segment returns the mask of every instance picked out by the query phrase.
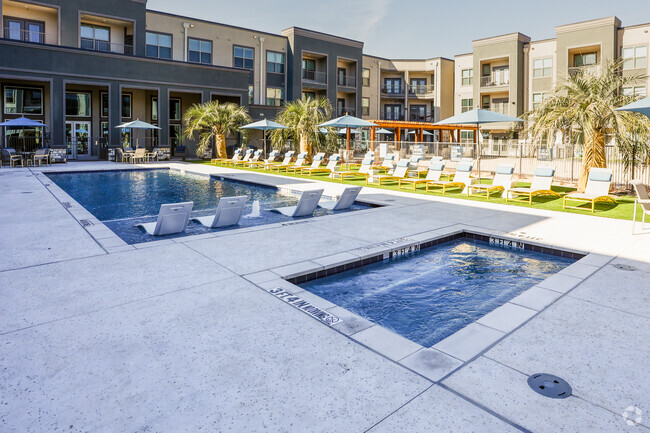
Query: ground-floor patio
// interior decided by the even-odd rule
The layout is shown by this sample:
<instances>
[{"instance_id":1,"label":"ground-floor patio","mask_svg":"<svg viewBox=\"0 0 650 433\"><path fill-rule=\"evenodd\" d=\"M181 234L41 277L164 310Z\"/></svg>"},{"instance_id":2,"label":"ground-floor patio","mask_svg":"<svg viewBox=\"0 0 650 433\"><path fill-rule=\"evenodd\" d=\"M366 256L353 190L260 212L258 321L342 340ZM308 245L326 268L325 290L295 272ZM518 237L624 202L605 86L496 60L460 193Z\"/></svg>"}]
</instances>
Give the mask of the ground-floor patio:
<instances>
[{"instance_id":1,"label":"ground-floor patio","mask_svg":"<svg viewBox=\"0 0 650 433\"><path fill-rule=\"evenodd\" d=\"M127 246L73 201L62 204L61 195L41 171L115 170L126 166L108 162L79 162L40 168L0 168L0 298L0 431L286 431L587 432L650 431L650 381L646 373L650 350L650 232L633 235L629 221L386 190L365 188L359 198L385 205L379 208L311 219L299 224L277 224ZM586 253L585 257L432 348L423 348L314 295L300 292L302 298L344 320L331 327L269 293L271 287L291 288L284 279L361 257L385 246L431 239L463 231ZM333 194L343 185L186 163L160 163L159 166L276 185L298 191L314 187L314 181ZM574 393L567 399L549 399L531 391L526 381L533 373L551 373L568 380Z\"/></svg>"}]
</instances>

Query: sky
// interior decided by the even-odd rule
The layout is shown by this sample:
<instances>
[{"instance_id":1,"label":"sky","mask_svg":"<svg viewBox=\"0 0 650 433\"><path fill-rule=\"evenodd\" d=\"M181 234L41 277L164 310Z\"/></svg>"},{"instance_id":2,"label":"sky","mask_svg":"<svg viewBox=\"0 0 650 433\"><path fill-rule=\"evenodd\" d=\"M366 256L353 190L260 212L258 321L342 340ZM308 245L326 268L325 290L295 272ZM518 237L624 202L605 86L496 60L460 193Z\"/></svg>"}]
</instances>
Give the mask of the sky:
<instances>
[{"instance_id":1,"label":"sky","mask_svg":"<svg viewBox=\"0 0 650 433\"><path fill-rule=\"evenodd\" d=\"M649 0L555 0L527 1L501 0L497 1L449 0L245 0L234 1L213 0L148 0L146 8L279 34L285 28L297 26L365 42L364 54L394 59L446 57L472 52L471 40L520 31L535 40L555 37L554 26L615 15L622 21L623 27L650 22Z\"/></svg>"}]
</instances>

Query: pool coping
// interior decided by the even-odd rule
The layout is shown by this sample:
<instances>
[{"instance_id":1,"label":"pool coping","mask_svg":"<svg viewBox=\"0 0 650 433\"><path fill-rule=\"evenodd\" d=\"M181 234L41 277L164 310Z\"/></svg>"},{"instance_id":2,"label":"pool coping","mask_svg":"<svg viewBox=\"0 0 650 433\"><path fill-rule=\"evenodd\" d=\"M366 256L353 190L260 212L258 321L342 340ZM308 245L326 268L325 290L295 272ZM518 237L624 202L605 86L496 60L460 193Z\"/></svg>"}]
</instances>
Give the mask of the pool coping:
<instances>
[{"instance_id":1,"label":"pool coping","mask_svg":"<svg viewBox=\"0 0 650 433\"><path fill-rule=\"evenodd\" d=\"M456 225L413 236L386 241L333 255L258 272L242 276L262 290L286 302L355 342L402 366L434 383L440 382L487 351L563 297L613 258L609 257L605 263L598 254L577 250L560 249L535 239L523 242L521 236L486 230L477 230ZM396 255L401 255L461 238L467 238L491 242L490 238L512 242L514 246L506 248L515 250L521 246L526 250L570 258L577 260L557 273L552 275L430 347L425 347L304 289L297 284L385 260Z\"/></svg>"}]
</instances>

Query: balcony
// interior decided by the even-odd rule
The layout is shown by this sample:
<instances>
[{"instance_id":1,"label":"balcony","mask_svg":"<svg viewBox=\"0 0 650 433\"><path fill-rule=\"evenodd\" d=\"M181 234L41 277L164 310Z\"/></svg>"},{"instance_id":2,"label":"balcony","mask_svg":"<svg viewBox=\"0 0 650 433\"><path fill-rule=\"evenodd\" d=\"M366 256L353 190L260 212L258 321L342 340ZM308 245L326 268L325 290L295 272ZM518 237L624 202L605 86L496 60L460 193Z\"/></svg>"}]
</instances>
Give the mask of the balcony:
<instances>
[{"instance_id":1,"label":"balcony","mask_svg":"<svg viewBox=\"0 0 650 433\"><path fill-rule=\"evenodd\" d=\"M4 39L23 42L41 44L58 45L58 38L57 34L49 34L32 30L25 30L7 27L3 27L2 34Z\"/></svg>"},{"instance_id":2,"label":"balcony","mask_svg":"<svg viewBox=\"0 0 650 433\"><path fill-rule=\"evenodd\" d=\"M406 119L405 118L403 114L399 114L383 113L382 118L379 120L386 120L403 121Z\"/></svg>"},{"instance_id":3,"label":"balcony","mask_svg":"<svg viewBox=\"0 0 650 433\"><path fill-rule=\"evenodd\" d=\"M582 75L587 74L595 75L600 73L600 64L593 64L591 65L573 66L568 68L568 72L569 76L574 77Z\"/></svg>"},{"instance_id":4,"label":"balcony","mask_svg":"<svg viewBox=\"0 0 650 433\"><path fill-rule=\"evenodd\" d=\"M508 77L488 76L482 76L480 83L481 88L486 88L503 86L507 86L511 83Z\"/></svg>"},{"instance_id":5,"label":"balcony","mask_svg":"<svg viewBox=\"0 0 650 433\"><path fill-rule=\"evenodd\" d=\"M86 39L82 38L80 41L80 46L82 49L103 52L123 54L130 55L134 55L134 50L132 45L128 45L113 43L105 41L90 39Z\"/></svg>"},{"instance_id":6,"label":"balcony","mask_svg":"<svg viewBox=\"0 0 650 433\"><path fill-rule=\"evenodd\" d=\"M433 120L431 116L431 114L427 115L422 115L414 113L410 113L409 116L408 120L414 122L432 122Z\"/></svg>"},{"instance_id":7,"label":"balcony","mask_svg":"<svg viewBox=\"0 0 650 433\"><path fill-rule=\"evenodd\" d=\"M308 83L318 84L325 85L327 84L327 72L321 72L313 70L306 69L302 69L302 81Z\"/></svg>"},{"instance_id":8,"label":"balcony","mask_svg":"<svg viewBox=\"0 0 650 433\"><path fill-rule=\"evenodd\" d=\"M409 86L409 97L433 97L435 91L435 87L432 83L428 85L415 85Z\"/></svg>"},{"instance_id":9,"label":"balcony","mask_svg":"<svg viewBox=\"0 0 650 433\"><path fill-rule=\"evenodd\" d=\"M344 75L346 76L338 75L337 76L337 85L343 87L357 88L356 87L356 77L352 76Z\"/></svg>"},{"instance_id":10,"label":"balcony","mask_svg":"<svg viewBox=\"0 0 650 433\"><path fill-rule=\"evenodd\" d=\"M381 89L381 93L382 97L395 98L400 97L404 97L405 93L405 89L403 87L399 86L383 86Z\"/></svg>"}]
</instances>

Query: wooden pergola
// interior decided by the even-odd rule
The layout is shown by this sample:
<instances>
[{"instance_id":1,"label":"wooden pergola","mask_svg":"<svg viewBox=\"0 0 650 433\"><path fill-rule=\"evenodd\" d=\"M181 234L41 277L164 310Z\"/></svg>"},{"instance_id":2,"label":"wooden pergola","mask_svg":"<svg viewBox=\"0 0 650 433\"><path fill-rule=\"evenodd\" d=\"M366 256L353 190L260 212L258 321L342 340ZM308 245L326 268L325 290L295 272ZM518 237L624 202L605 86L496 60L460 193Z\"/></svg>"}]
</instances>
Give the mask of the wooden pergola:
<instances>
[{"instance_id":1,"label":"wooden pergola","mask_svg":"<svg viewBox=\"0 0 650 433\"><path fill-rule=\"evenodd\" d=\"M370 138L373 145L376 140L375 128L389 128L394 129L394 139L395 143L401 142L402 130L415 130L420 142L424 140L424 131L440 131L440 141L443 141L443 135L444 131L450 131L452 141L460 142L461 131L474 131L474 142L476 143L478 138L476 133L477 129L476 125L438 125L426 122L403 121L387 120L369 120L378 126L371 128L371 133Z\"/></svg>"}]
</instances>

